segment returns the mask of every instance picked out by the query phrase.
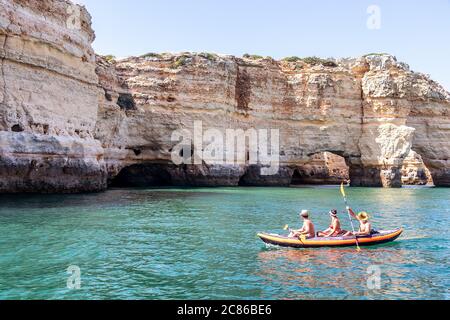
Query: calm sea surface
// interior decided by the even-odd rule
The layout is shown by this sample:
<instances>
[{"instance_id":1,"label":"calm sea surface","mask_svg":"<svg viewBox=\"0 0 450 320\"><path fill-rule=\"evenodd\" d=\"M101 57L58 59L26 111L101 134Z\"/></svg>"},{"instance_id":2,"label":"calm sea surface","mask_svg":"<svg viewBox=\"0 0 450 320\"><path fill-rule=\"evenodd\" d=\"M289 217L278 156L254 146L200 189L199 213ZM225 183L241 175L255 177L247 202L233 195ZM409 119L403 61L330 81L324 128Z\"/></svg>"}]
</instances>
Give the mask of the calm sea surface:
<instances>
[{"instance_id":1,"label":"calm sea surface","mask_svg":"<svg viewBox=\"0 0 450 320\"><path fill-rule=\"evenodd\" d=\"M449 299L450 277L450 189L388 189L348 188L348 198L354 209L371 212L376 229L385 229L403 226L406 232L396 243L367 248L358 254L354 248L294 249L268 247L255 236L260 231L282 233L285 223L296 227L300 223L297 217L300 209L309 209L318 228L325 228L329 223L328 211L333 208L345 209L338 188L244 188L111 190L106 193L83 195L0 196L0 299ZM79 266L81 273L81 290L67 289L67 267ZM381 272L380 289L371 274L375 269ZM341 214L345 227L349 228L348 218Z\"/></svg>"}]
</instances>

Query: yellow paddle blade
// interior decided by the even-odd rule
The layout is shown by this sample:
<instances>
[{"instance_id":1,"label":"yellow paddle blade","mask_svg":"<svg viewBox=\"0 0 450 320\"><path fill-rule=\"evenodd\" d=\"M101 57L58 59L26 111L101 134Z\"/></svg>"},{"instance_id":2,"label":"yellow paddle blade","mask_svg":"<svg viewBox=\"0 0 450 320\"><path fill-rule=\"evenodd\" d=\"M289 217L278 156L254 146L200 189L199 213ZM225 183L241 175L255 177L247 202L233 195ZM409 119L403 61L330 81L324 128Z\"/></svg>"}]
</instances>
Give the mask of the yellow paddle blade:
<instances>
[{"instance_id":1,"label":"yellow paddle blade","mask_svg":"<svg viewBox=\"0 0 450 320\"><path fill-rule=\"evenodd\" d=\"M346 197L344 186L344 184L342 181L340 189L341 193L343 196L344 197Z\"/></svg>"},{"instance_id":2,"label":"yellow paddle blade","mask_svg":"<svg viewBox=\"0 0 450 320\"><path fill-rule=\"evenodd\" d=\"M357 247L357 251L360 252L361 250L361 249L358 245Z\"/></svg>"},{"instance_id":3,"label":"yellow paddle blade","mask_svg":"<svg viewBox=\"0 0 450 320\"><path fill-rule=\"evenodd\" d=\"M283 229L284 231L285 229L285 231L289 229L289 225L286 224Z\"/></svg>"},{"instance_id":4,"label":"yellow paddle blade","mask_svg":"<svg viewBox=\"0 0 450 320\"><path fill-rule=\"evenodd\" d=\"M304 235L300 235L299 239L302 241L305 241L306 240L306 236Z\"/></svg>"}]
</instances>

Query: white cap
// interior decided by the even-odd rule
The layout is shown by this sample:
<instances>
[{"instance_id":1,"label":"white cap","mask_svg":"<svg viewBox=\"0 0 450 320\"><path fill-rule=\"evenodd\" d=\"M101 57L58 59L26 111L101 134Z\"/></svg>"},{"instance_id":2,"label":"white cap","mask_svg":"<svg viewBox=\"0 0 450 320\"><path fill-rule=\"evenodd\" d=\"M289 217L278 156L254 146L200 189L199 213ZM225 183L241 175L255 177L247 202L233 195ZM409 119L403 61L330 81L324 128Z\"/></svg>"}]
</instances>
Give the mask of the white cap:
<instances>
[{"instance_id":1,"label":"white cap","mask_svg":"<svg viewBox=\"0 0 450 320\"><path fill-rule=\"evenodd\" d=\"M299 214L303 217L308 217L309 215L309 211L307 210L302 210L301 214Z\"/></svg>"}]
</instances>

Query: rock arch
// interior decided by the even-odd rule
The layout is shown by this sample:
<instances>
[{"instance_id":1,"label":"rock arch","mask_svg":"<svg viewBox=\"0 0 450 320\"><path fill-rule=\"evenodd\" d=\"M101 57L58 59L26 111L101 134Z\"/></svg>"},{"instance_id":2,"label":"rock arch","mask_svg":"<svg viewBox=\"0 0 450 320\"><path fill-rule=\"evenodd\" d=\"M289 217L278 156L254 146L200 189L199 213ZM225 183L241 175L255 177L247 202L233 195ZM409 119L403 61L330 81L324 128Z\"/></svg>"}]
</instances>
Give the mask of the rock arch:
<instances>
[{"instance_id":1,"label":"rock arch","mask_svg":"<svg viewBox=\"0 0 450 320\"><path fill-rule=\"evenodd\" d=\"M450 187L450 144L450 104L440 101L435 101L432 108L423 103L417 102L412 105L410 114L407 119L407 124L414 127L416 131L412 144L411 149L418 154L421 158L425 167L428 169L433 181L433 184L438 187Z\"/></svg>"},{"instance_id":2,"label":"rock arch","mask_svg":"<svg viewBox=\"0 0 450 320\"><path fill-rule=\"evenodd\" d=\"M418 153L412 149L408 155L404 160L402 170L402 181L403 185L434 185L434 181L431 173L427 166L424 164L423 159Z\"/></svg>"},{"instance_id":3,"label":"rock arch","mask_svg":"<svg viewBox=\"0 0 450 320\"><path fill-rule=\"evenodd\" d=\"M330 152L325 152L319 153L310 156L310 160L303 165L300 165L294 168L291 180L291 185L312 185L321 184L336 185L349 180L349 169L344 157Z\"/></svg>"}]
</instances>

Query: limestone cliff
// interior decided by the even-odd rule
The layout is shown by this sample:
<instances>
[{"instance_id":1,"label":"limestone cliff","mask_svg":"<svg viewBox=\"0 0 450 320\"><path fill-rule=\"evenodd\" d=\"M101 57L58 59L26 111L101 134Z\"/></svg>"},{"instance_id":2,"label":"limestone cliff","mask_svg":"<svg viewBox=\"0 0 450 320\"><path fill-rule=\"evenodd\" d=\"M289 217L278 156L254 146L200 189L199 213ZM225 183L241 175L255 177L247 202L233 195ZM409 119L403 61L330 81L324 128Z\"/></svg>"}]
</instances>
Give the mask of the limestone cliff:
<instances>
[{"instance_id":1,"label":"limestone cliff","mask_svg":"<svg viewBox=\"0 0 450 320\"><path fill-rule=\"evenodd\" d=\"M229 186L244 185L285 186L297 183L336 183L349 177L353 185L397 187L404 183L423 183L423 172L438 186L450 186L450 94L426 76L411 71L408 66L389 55L374 54L354 59L324 60L316 58L301 59L294 57L280 61L249 55L243 58L205 53L151 54L119 60L95 56L91 44L94 39L90 15L84 8L63 0L0 0L0 192L79 192L105 190L108 185L145 186L154 185ZM171 161L175 143L171 140L174 130L187 129L192 133L195 122L201 122L203 130L216 129L221 133L229 129L280 129L280 169L276 175L261 175L261 164L249 164L251 153L234 164L191 164L175 165ZM342 156L350 170L346 173L342 162L322 158L325 152L331 157ZM204 150L191 150L194 158Z\"/></svg>"},{"instance_id":2,"label":"limestone cliff","mask_svg":"<svg viewBox=\"0 0 450 320\"><path fill-rule=\"evenodd\" d=\"M0 0L0 56L1 60L0 91L0 192L72 192L101 190L106 188L104 163L102 159L103 153L100 142L93 137L97 119L98 103L98 80L95 70L95 56L91 47L94 36L91 26L91 18L86 10L67 1L33 0ZM78 28L74 28L70 18L74 12L78 14Z\"/></svg>"},{"instance_id":3,"label":"limestone cliff","mask_svg":"<svg viewBox=\"0 0 450 320\"><path fill-rule=\"evenodd\" d=\"M121 168L126 167L119 176L119 183L144 186L163 179L170 184L211 185L289 185L293 178L308 181L306 166L311 165L311 155L328 152L344 157L350 169L350 178L353 185L397 187L402 185L402 162L412 149L421 155L437 185L448 185L448 172L450 95L440 86L425 76L411 71L408 66L389 55L371 55L355 59L329 60L291 58L278 62L270 58L240 58L224 55L183 53L179 54L150 54L109 63L100 58L98 71L105 95L100 104L97 136L104 144L106 162L110 164L110 176L114 177ZM260 176L258 167L239 163L234 166L188 166L176 167L170 164L171 149L174 144L170 139L172 130L186 128L192 131L193 121L202 121L204 130L214 128L224 131L228 128L276 128L280 130L281 150L281 170L275 176Z\"/></svg>"}]
</instances>

